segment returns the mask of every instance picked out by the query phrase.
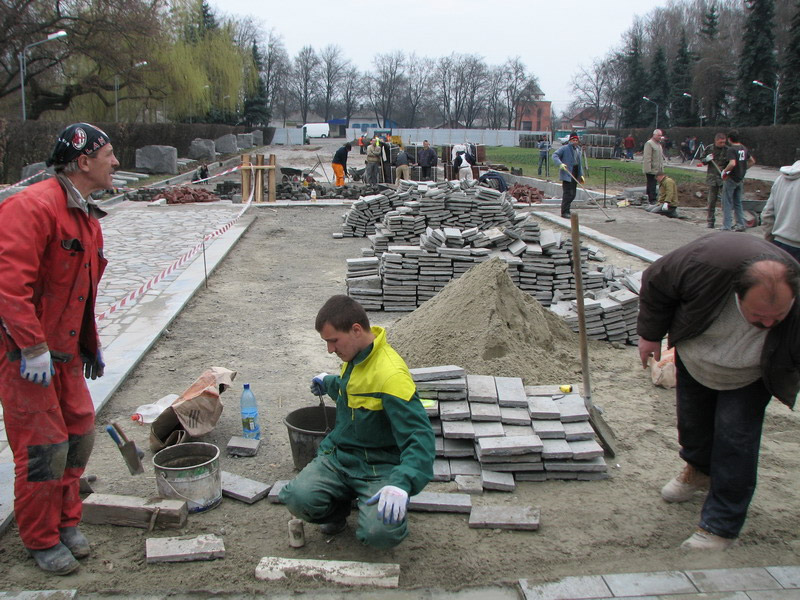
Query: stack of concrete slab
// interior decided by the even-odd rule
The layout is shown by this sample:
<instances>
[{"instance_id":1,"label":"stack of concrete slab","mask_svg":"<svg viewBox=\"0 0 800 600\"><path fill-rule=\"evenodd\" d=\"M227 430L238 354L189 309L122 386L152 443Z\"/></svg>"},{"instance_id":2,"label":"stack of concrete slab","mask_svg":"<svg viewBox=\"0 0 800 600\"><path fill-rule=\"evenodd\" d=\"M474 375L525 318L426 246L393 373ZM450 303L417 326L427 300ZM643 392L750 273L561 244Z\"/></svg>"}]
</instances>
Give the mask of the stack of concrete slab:
<instances>
[{"instance_id":1,"label":"stack of concrete slab","mask_svg":"<svg viewBox=\"0 0 800 600\"><path fill-rule=\"evenodd\" d=\"M394 207L393 201L397 195L392 192L388 192L363 197L356 201L345 215L342 231L344 237L364 237L375 232L375 224L381 221L386 214Z\"/></svg>"},{"instance_id":2,"label":"stack of concrete slab","mask_svg":"<svg viewBox=\"0 0 800 600\"><path fill-rule=\"evenodd\" d=\"M378 274L380 261L377 257L364 257L360 258L347 259L347 271L346 282L349 296L356 300L367 310L380 310L383 305L382 277Z\"/></svg>"},{"instance_id":3,"label":"stack of concrete slab","mask_svg":"<svg viewBox=\"0 0 800 600\"><path fill-rule=\"evenodd\" d=\"M619 290L609 293L609 298L619 303L623 306L623 317L627 326L628 342L632 344L638 344L637 324L639 301L639 296L628 290Z\"/></svg>"},{"instance_id":4,"label":"stack of concrete slab","mask_svg":"<svg viewBox=\"0 0 800 600\"><path fill-rule=\"evenodd\" d=\"M520 378L466 374L459 366L448 365L410 370L436 434L436 458L434 466L434 481L450 481L458 476L481 477L484 489L502 489L513 492L515 481L543 481L549 479L602 479L608 476L602 448L597 442L582 397L577 394L563 394L557 386L524 386Z\"/></svg>"},{"instance_id":5,"label":"stack of concrete slab","mask_svg":"<svg viewBox=\"0 0 800 600\"><path fill-rule=\"evenodd\" d=\"M595 300L588 295L584 300L587 338L635 344L639 341L636 332L636 323L638 312L638 296L627 290L620 290L612 291L605 289L602 294L592 294ZM554 303L548 308L564 319L575 332L579 331L577 305L577 300L567 301L562 300Z\"/></svg>"},{"instance_id":6,"label":"stack of concrete slab","mask_svg":"<svg viewBox=\"0 0 800 600\"><path fill-rule=\"evenodd\" d=\"M380 270L383 280L383 307L385 311L413 311L417 305L417 288L419 284L419 256L424 252L417 246L398 246L389 246L388 251L383 253L380 258Z\"/></svg>"}]
</instances>

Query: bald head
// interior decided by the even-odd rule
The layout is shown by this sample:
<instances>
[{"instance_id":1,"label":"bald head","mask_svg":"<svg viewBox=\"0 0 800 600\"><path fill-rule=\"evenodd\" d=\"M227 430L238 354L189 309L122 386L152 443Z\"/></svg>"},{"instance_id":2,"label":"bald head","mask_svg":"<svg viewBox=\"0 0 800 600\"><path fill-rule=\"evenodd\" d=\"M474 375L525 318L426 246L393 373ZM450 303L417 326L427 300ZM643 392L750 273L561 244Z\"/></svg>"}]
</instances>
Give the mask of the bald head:
<instances>
[{"instance_id":1,"label":"bald head","mask_svg":"<svg viewBox=\"0 0 800 600\"><path fill-rule=\"evenodd\" d=\"M766 258L750 261L743 266L741 274L734 285L742 315L751 325L764 329L772 328L784 320L791 310L797 294L798 280L797 270L790 259Z\"/></svg>"}]
</instances>

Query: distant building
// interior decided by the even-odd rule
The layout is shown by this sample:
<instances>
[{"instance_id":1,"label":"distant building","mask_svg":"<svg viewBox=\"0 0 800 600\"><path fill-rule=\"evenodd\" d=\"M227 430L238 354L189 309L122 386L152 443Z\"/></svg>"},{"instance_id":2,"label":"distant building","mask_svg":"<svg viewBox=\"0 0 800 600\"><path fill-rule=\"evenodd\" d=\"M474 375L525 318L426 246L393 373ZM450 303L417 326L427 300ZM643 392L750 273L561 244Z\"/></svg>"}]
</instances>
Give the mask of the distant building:
<instances>
[{"instance_id":1,"label":"distant building","mask_svg":"<svg viewBox=\"0 0 800 600\"><path fill-rule=\"evenodd\" d=\"M515 129L522 131L551 131L551 102L543 100L536 100L534 101L519 103L516 108L515 123Z\"/></svg>"},{"instance_id":2,"label":"distant building","mask_svg":"<svg viewBox=\"0 0 800 600\"><path fill-rule=\"evenodd\" d=\"M599 117L595 108L591 107L586 107L579 110L571 115L566 115L561 121L561 129L578 129L601 128L616 128L616 120L612 117L608 117L604 119Z\"/></svg>"}]
</instances>

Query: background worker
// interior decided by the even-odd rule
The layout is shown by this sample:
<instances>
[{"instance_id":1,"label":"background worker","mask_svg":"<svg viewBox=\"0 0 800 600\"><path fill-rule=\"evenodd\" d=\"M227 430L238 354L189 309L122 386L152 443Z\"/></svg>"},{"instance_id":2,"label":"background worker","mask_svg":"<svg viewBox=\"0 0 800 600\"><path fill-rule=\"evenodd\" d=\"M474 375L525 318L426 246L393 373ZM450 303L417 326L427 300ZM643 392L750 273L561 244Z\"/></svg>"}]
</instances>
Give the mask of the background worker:
<instances>
[{"instance_id":1,"label":"background worker","mask_svg":"<svg viewBox=\"0 0 800 600\"><path fill-rule=\"evenodd\" d=\"M409 158L403 146L401 145L394 162L396 168L395 179L396 181L402 179L407 180L411 179L409 162Z\"/></svg>"},{"instance_id":2,"label":"background worker","mask_svg":"<svg viewBox=\"0 0 800 600\"><path fill-rule=\"evenodd\" d=\"M800 261L800 159L792 165L781 167L780 174L773 184L770 195L761 216L766 239L792 255L796 260Z\"/></svg>"},{"instance_id":3,"label":"background worker","mask_svg":"<svg viewBox=\"0 0 800 600\"><path fill-rule=\"evenodd\" d=\"M539 150L538 175L541 177L543 165L549 177L549 171L547 168L548 162L548 152L550 148L550 143L547 139L543 137L539 142L537 146Z\"/></svg>"},{"instance_id":4,"label":"background worker","mask_svg":"<svg viewBox=\"0 0 800 600\"><path fill-rule=\"evenodd\" d=\"M76 559L90 556L90 545L78 528L82 513L79 482L94 445L94 407L84 379L102 377L104 366L94 312L98 284L107 263L103 256L103 237L98 219L106 214L91 201L90 193L112 187L112 174L119 165L107 134L90 124L78 123L68 126L59 136L47 165L55 168L56 176L32 185L0 204L0 313L0 395L6 432L15 462L15 517L23 544L43 571L64 576L80 567Z\"/></svg>"},{"instance_id":5,"label":"background worker","mask_svg":"<svg viewBox=\"0 0 800 600\"><path fill-rule=\"evenodd\" d=\"M623 147L624 145L627 160L633 160L633 157L635 145L635 140L631 133L623 139Z\"/></svg>"},{"instance_id":6,"label":"background worker","mask_svg":"<svg viewBox=\"0 0 800 600\"><path fill-rule=\"evenodd\" d=\"M431 180L431 170L437 166L438 162L438 158L434 149L430 147L428 140L423 140L423 147L417 154L417 163L421 169L421 180L426 181Z\"/></svg>"},{"instance_id":7,"label":"background worker","mask_svg":"<svg viewBox=\"0 0 800 600\"><path fill-rule=\"evenodd\" d=\"M280 499L293 514L309 522L322 524L320 530L328 536L343 531L354 499L358 499L358 521L356 539L374 548L391 548L400 543L408 534L406 511L409 496L418 494L433 477L434 433L405 362L387 342L385 329L371 326L362 305L347 296L339 295L330 298L317 313L315 328L326 343L329 353L334 353L344 362L339 375L319 374L312 379L311 390L316 395L328 394L336 403L337 415L335 427L322 441L316 456L280 493Z\"/></svg>"},{"instance_id":8,"label":"background worker","mask_svg":"<svg viewBox=\"0 0 800 600\"><path fill-rule=\"evenodd\" d=\"M559 168L559 177L562 183L561 218L569 218L571 213L571 203L576 197L578 181L583 184L585 180L583 176L582 169L580 142L579 136L573 132L569 137L568 143L562 146L553 153L553 161Z\"/></svg>"},{"instance_id":9,"label":"background worker","mask_svg":"<svg viewBox=\"0 0 800 600\"><path fill-rule=\"evenodd\" d=\"M461 150L457 150L453 162L453 173L458 175L458 180L464 180L471 181L474 179L472 171L472 165L475 164L471 154L464 149Z\"/></svg>"},{"instance_id":10,"label":"background worker","mask_svg":"<svg viewBox=\"0 0 800 600\"><path fill-rule=\"evenodd\" d=\"M650 205L655 204L657 200L656 187L656 173L663 171L664 165L664 153L660 142L663 136L662 131L658 129L653 131L652 137L644 144L643 155L642 169L646 177L646 192Z\"/></svg>"},{"instance_id":11,"label":"background worker","mask_svg":"<svg viewBox=\"0 0 800 600\"><path fill-rule=\"evenodd\" d=\"M347 142L335 152L332 162L332 167L335 177L335 184L338 188L344 186L345 182L345 176L347 172L347 164L348 154L352 148L351 142Z\"/></svg>"},{"instance_id":12,"label":"background worker","mask_svg":"<svg viewBox=\"0 0 800 600\"><path fill-rule=\"evenodd\" d=\"M659 185L659 192L657 202L652 208L651 212L655 214L660 214L672 218L678 218L678 213L677 209L678 203L678 195L677 186L674 180L666 175L663 171L659 171L656 175L656 179Z\"/></svg>"},{"instance_id":13,"label":"background worker","mask_svg":"<svg viewBox=\"0 0 800 600\"><path fill-rule=\"evenodd\" d=\"M700 161L707 165L706 183L709 185L707 201L707 228L713 229L715 226L715 218L717 202L721 195L723 185L722 172L725 168L728 162L727 153L727 136L723 133L716 133L714 143L711 147L709 153Z\"/></svg>"},{"instance_id":14,"label":"background worker","mask_svg":"<svg viewBox=\"0 0 800 600\"><path fill-rule=\"evenodd\" d=\"M382 154L382 150L380 147L378 138L374 137L367 148L366 161L366 170L365 179L367 183L374 184L378 184L378 176L381 166Z\"/></svg>"},{"instance_id":15,"label":"background worker","mask_svg":"<svg viewBox=\"0 0 800 600\"><path fill-rule=\"evenodd\" d=\"M708 490L697 530L681 546L688 549L725 550L733 544L742 529L756 485L760 441L764 412L772 395L792 409L800 384L800 307L796 301L800 284L800 267L787 253L762 239L722 232L700 238L658 259L643 273L638 321L639 351L643 367L651 356L660 361L662 337L669 335L668 344L675 347L678 440L681 458L687 463L682 472L664 486L660 494L666 502L686 502L697 492Z\"/></svg>"},{"instance_id":16,"label":"background worker","mask_svg":"<svg viewBox=\"0 0 800 600\"><path fill-rule=\"evenodd\" d=\"M746 230L742 201L743 187L743 182L747 169L755 163L755 159L751 156L747 148L740 142L738 130L732 130L727 134L729 145L727 153L728 163L722 172L723 184L723 230L731 230L741 232ZM734 216L736 221L735 225L731 226Z\"/></svg>"}]
</instances>

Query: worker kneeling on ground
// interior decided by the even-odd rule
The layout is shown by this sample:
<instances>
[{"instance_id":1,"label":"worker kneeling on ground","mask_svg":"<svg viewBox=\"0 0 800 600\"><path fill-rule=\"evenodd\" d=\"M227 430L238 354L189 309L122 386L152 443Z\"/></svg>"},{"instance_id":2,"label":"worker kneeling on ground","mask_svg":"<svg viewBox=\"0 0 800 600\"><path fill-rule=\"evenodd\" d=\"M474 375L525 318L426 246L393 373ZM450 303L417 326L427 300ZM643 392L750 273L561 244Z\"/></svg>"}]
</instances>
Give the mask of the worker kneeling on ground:
<instances>
[{"instance_id":1,"label":"worker kneeling on ground","mask_svg":"<svg viewBox=\"0 0 800 600\"><path fill-rule=\"evenodd\" d=\"M319 374L312 379L311 390L317 395L329 394L336 402L337 417L334 429L321 443L315 459L281 490L279 498L295 516L320 525L323 534L332 535L343 530L355 498L359 509L356 537L365 544L377 548L392 548L408 535L406 512L409 496L418 494L433 477L434 435L430 422L416 392L416 388L405 362L387 342L385 329L371 326L362 305L347 296L339 295L330 298L320 310L316 318L315 328L327 345L329 353L335 353L344 362L340 375Z\"/></svg>"},{"instance_id":2,"label":"worker kneeling on ground","mask_svg":"<svg viewBox=\"0 0 800 600\"><path fill-rule=\"evenodd\" d=\"M656 179L659 185L659 190L657 203L651 207L645 209L655 214L660 214L672 218L679 218L678 209L678 197L677 186L674 180L661 171L656 174Z\"/></svg>"}]
</instances>

